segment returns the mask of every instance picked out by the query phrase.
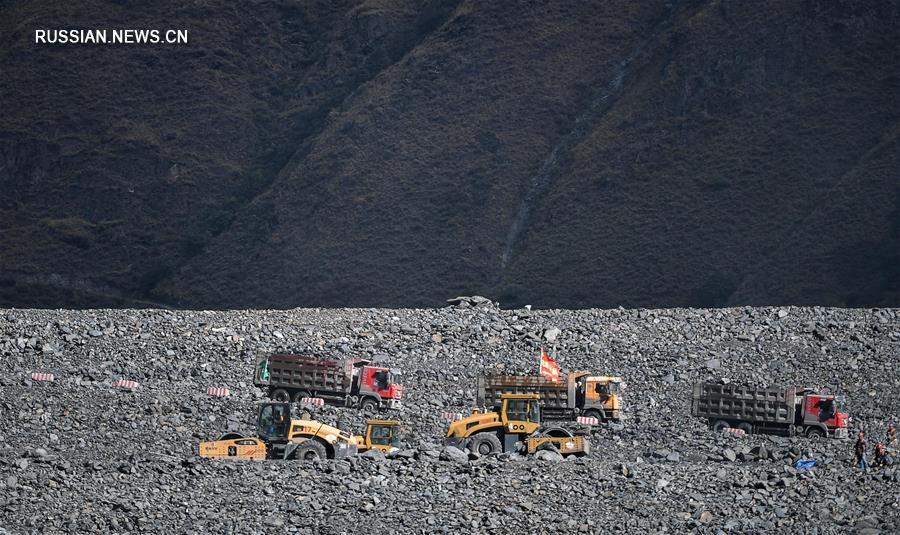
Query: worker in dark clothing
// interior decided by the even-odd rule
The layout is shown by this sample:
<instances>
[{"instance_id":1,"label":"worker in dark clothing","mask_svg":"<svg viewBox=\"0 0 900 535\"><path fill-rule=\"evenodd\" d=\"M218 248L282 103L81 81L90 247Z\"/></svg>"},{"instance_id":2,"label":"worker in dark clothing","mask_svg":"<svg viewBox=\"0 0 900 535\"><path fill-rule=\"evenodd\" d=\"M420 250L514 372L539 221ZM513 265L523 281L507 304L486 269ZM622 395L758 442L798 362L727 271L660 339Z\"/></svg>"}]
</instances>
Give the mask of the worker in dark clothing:
<instances>
[{"instance_id":1,"label":"worker in dark clothing","mask_svg":"<svg viewBox=\"0 0 900 535\"><path fill-rule=\"evenodd\" d=\"M875 445L874 454L874 461L873 466L877 467L884 466L892 466L892 459L888 453L886 448L883 443L879 443Z\"/></svg>"},{"instance_id":2,"label":"worker in dark clothing","mask_svg":"<svg viewBox=\"0 0 900 535\"><path fill-rule=\"evenodd\" d=\"M867 443L863 432L859 432L857 440L855 444L855 453L858 466L864 471L868 471L867 448Z\"/></svg>"}]
</instances>

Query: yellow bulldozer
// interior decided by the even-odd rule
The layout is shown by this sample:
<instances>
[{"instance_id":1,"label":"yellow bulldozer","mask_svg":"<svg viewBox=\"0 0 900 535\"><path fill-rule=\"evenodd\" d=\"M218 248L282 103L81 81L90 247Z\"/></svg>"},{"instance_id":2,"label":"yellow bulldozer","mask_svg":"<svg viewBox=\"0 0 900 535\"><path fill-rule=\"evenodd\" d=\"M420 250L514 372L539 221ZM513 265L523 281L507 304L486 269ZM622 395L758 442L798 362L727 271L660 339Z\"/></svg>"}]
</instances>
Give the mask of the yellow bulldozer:
<instances>
[{"instance_id":1,"label":"yellow bulldozer","mask_svg":"<svg viewBox=\"0 0 900 535\"><path fill-rule=\"evenodd\" d=\"M338 459L354 455L358 452L356 438L337 428L311 419L291 419L291 405L287 403L264 403L259 407L257 433L259 437L246 437L237 433L229 433L223 436L219 440L200 443L199 452L201 457L232 459L297 459L304 460L327 459Z\"/></svg>"},{"instance_id":2,"label":"yellow bulldozer","mask_svg":"<svg viewBox=\"0 0 900 535\"><path fill-rule=\"evenodd\" d=\"M543 426L541 420L540 395L533 394L500 394L500 405L497 411L482 412L477 410L470 416L451 423L448 428L445 444L484 455L503 452L519 452L525 454L533 454L540 450L547 449L555 451L564 456L573 455L580 456L587 455L590 451L590 442L583 436L576 436L564 428Z\"/></svg>"}]
</instances>

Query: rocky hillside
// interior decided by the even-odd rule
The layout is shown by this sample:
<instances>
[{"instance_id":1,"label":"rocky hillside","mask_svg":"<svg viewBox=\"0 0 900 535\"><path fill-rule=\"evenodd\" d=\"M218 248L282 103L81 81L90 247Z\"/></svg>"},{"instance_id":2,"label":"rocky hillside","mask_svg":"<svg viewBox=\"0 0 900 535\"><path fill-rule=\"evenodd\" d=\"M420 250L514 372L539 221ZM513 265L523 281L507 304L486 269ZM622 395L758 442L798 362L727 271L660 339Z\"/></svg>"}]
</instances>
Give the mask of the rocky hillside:
<instances>
[{"instance_id":1,"label":"rocky hillside","mask_svg":"<svg viewBox=\"0 0 900 535\"><path fill-rule=\"evenodd\" d=\"M894 370L900 351L900 309L757 308L642 310L500 310L488 305L425 310L354 309L235 312L177 312L154 310L0 311L0 527L12 532L169 532L434 533L655 532L895 533L900 529L897 467L862 473L853 466L850 440L717 435L689 413L690 386L696 381L723 379L742 383L814 386L844 395L855 428L868 431L872 443L882 437L887 422L900 416L900 390ZM407 447L389 459L375 454L351 461L234 463L197 459L197 443L229 431L250 431L254 405L264 394L251 384L255 354L280 348L336 356L365 356L404 370L405 408L399 415L409 429ZM592 430L593 454L575 461L499 456L462 456L442 447L443 411L465 411L473 406L476 375L486 371L534 371L538 346L555 347L562 367L620 374L626 379L626 421ZM327 408L315 411L322 421L348 420L359 430L364 418L354 411ZM54 383L35 383L29 379L31 371L54 372ZM139 382L133 393L111 387L119 377ZM801 458L818 460L812 471L796 471L791 464ZM229 386L230 398L207 397L208 386Z\"/></svg>"},{"instance_id":2,"label":"rocky hillside","mask_svg":"<svg viewBox=\"0 0 900 535\"><path fill-rule=\"evenodd\" d=\"M12 306L182 306L186 307L435 306L451 295L477 291L510 305L583 306L718 306L733 304L897 305L900 301L900 46L900 8L896 1L613 1L597 4L563 0L550 5L418 0L132 2L91 0L84 2L0 2L0 103L0 252L0 303ZM71 27L186 28L191 42L181 46L54 46L33 44L33 29Z\"/></svg>"}]
</instances>

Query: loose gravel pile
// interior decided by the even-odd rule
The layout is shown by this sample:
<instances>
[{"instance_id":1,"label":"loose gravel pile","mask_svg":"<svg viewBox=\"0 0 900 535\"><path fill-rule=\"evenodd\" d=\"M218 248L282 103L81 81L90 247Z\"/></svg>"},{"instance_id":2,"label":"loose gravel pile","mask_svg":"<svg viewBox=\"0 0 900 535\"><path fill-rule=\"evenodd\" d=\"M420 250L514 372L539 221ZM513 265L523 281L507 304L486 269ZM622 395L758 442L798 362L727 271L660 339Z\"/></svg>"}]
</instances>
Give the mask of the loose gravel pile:
<instances>
[{"instance_id":1,"label":"loose gravel pile","mask_svg":"<svg viewBox=\"0 0 900 535\"><path fill-rule=\"evenodd\" d=\"M488 301L466 300L439 310L385 310L381 309L199 312L152 310L0 310L0 527L10 532L123 532L130 531L216 533L398 533L687 532L900 532L900 469L886 468L863 473L853 466L852 441L715 434L689 413L692 382L709 379L748 383L814 386L844 395L855 427L868 430L872 445L892 418L900 418L900 311L805 308L746 308L707 310L501 310ZM254 432L255 405L265 394L251 384L255 356L278 349L333 357L361 356L404 370L407 447L391 459L376 453L338 462L224 462L197 458L197 444L230 431ZM539 347L551 349L564 369L621 375L626 381L626 421L592 430L593 454L582 459L528 458L508 454L476 458L442 447L443 411L467 412L474 402L475 377L484 372L535 373ZM354 410L306 407L330 424L345 419L359 432L365 419ZM799 458L817 459L818 466L805 472L790 467ZM228 386L232 395L218 399L205 394L208 386ZM32 382L31 372L53 372L54 382ZM111 386L119 378L137 381L134 391Z\"/></svg>"}]
</instances>

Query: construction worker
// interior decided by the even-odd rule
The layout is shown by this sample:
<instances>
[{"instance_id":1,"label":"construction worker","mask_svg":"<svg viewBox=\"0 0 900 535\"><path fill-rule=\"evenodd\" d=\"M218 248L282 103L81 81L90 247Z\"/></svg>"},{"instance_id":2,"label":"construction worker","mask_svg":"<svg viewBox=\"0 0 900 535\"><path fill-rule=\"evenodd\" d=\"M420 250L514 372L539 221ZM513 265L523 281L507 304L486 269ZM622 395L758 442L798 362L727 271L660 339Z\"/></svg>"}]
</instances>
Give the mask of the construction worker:
<instances>
[{"instance_id":1,"label":"construction worker","mask_svg":"<svg viewBox=\"0 0 900 535\"><path fill-rule=\"evenodd\" d=\"M883 443L879 443L875 445L874 454L874 461L873 466L879 467L880 466L888 466L892 465L892 459L888 453L886 448Z\"/></svg>"},{"instance_id":2,"label":"construction worker","mask_svg":"<svg viewBox=\"0 0 900 535\"><path fill-rule=\"evenodd\" d=\"M887 446L896 446L898 441L897 434L897 430L894 423L890 422L887 429Z\"/></svg>"},{"instance_id":3,"label":"construction worker","mask_svg":"<svg viewBox=\"0 0 900 535\"><path fill-rule=\"evenodd\" d=\"M867 441L866 443L864 432L860 431L854 449L858 466L864 471L868 472L867 449Z\"/></svg>"}]
</instances>

